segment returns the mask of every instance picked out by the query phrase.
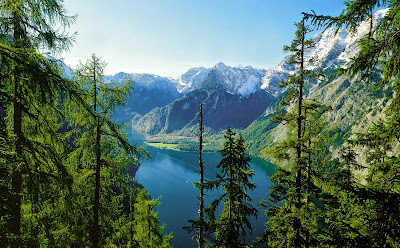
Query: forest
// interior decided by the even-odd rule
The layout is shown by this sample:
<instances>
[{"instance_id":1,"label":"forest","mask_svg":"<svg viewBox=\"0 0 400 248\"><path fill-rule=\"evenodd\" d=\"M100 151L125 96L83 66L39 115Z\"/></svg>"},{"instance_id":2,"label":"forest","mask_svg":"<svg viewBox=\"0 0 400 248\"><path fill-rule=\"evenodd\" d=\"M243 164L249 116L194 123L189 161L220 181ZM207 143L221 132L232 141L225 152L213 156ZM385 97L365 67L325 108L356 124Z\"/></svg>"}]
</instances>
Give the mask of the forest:
<instances>
[{"instance_id":1,"label":"forest","mask_svg":"<svg viewBox=\"0 0 400 248\"><path fill-rule=\"evenodd\" d=\"M220 149L221 160L217 166L220 172L213 181L204 173L203 150L203 103L198 106L197 142L190 143L191 148L197 147L199 181L193 184L199 192L197 218L188 220L184 228L193 235L197 247L400 247L400 78L400 0L348 0L339 16L331 16L313 12L302 12L303 18L297 22L293 41L283 49L290 55L288 63L296 67L296 73L281 81L279 87L285 90L285 96L279 101L279 110L272 115L269 121L286 126L287 136L273 147L263 147L263 151L277 163L268 198L260 202L265 212L257 211L248 193L256 187L251 179L255 172L250 167L251 158L248 153L247 135L230 128L224 131L223 145ZM129 171L150 157L145 146L131 145L127 132L129 125L116 122L112 116L135 90L133 79L122 85L118 82L104 82L106 62L94 54L71 71L71 76L66 76L65 65L54 57L74 45L75 35L68 32L78 16L69 16L62 0L0 0L0 247L172 247L173 233L166 233L156 210L161 201L153 198ZM326 116L333 108L318 99L307 97L308 83L317 81L329 83L331 78L339 75L354 80L357 85L375 86L370 90L390 89L390 95L384 115L365 132L355 133L340 142L340 154L333 154L328 144L337 142L337 134L327 131L330 124ZM314 61L305 56L315 43L310 34L315 30L338 29L346 28L350 33L356 33L361 22L370 22L368 32L357 42L358 52L347 65L332 71L305 68ZM252 232L250 218L266 214L268 219L262 236L251 242L246 241L246 235ZM205 195L218 189L223 191L209 204L205 204ZM373 13L379 9L387 9L378 23L373 23ZM365 171L363 179L355 174Z\"/></svg>"}]
</instances>

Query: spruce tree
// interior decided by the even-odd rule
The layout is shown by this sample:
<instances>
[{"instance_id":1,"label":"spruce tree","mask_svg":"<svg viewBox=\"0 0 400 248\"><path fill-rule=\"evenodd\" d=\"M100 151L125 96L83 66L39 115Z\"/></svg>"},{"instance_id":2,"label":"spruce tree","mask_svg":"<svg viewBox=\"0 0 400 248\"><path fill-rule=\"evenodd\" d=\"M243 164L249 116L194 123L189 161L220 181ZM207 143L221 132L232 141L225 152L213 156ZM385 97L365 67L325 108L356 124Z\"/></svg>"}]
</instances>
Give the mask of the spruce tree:
<instances>
[{"instance_id":1,"label":"spruce tree","mask_svg":"<svg viewBox=\"0 0 400 248\"><path fill-rule=\"evenodd\" d=\"M218 187L222 187L224 192L220 197L212 202L207 210L213 227L216 240L212 247L245 247L246 230L252 232L251 224L249 218L252 216L257 216L257 210L250 204L251 198L246 192L255 188L255 184L249 181L254 174L254 170L250 169L250 164L251 158L246 153L246 147L243 139L240 133L235 139L235 133L229 128L224 135L226 140L224 147L220 152L222 156L222 160L217 167L221 169L221 174L217 174L217 180L206 182L207 188ZM222 202L224 207L218 219L213 216L217 207Z\"/></svg>"}]
</instances>

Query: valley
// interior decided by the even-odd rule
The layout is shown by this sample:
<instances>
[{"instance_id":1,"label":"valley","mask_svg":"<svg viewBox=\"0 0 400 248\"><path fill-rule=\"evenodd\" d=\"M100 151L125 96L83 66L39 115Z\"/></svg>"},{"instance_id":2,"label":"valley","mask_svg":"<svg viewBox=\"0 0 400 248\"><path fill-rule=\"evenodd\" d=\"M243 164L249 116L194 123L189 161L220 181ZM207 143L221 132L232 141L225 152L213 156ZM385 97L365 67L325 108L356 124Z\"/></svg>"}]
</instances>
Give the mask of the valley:
<instances>
[{"instance_id":1,"label":"valley","mask_svg":"<svg viewBox=\"0 0 400 248\"><path fill-rule=\"evenodd\" d=\"M282 124L274 123L271 118L280 109L279 103L287 93L286 89L278 87L279 83L295 73L296 67L288 63L287 56L276 67L267 70L254 68L250 66L228 66L221 62L211 68L199 67L190 69L178 78L165 78L153 75L120 73L116 75L106 77L113 81L123 82L129 79L134 81L137 88L117 116L129 122L133 131L145 137L149 145L156 142L158 147L186 151L196 151L198 148L196 144L198 132L198 112L200 103L204 103L204 135L207 142L205 149L210 152L222 149L224 130L229 127L244 134L251 155L278 162L265 152L265 148L272 147L285 137L285 128ZM307 98L316 99L323 104L331 106L332 110L326 114L329 128L323 132L338 134L330 146L336 156L340 145L355 132L364 131L368 128L363 118L375 119L379 118L387 105L390 97L390 86L374 91L380 79L378 75L369 86L360 85L357 78L349 79L336 73L336 68L345 66L358 51L357 42L368 30L368 22L360 25L357 35L351 35L345 30L340 30L336 36L333 28L314 35L315 47L306 53L307 66L309 70L324 70L325 79L311 81L305 85ZM381 19L386 10L381 10L374 14L375 23ZM145 103L149 99L158 99L150 104ZM356 99L364 104L353 104ZM155 89L153 85L159 85Z\"/></svg>"},{"instance_id":2,"label":"valley","mask_svg":"<svg viewBox=\"0 0 400 248\"><path fill-rule=\"evenodd\" d=\"M258 248L262 247L307 248L348 247L363 248L400 247L400 0L305 1L278 2L254 1L120 1L68 0L34 1L0 0L0 246L7 248L27 247L158 248L186 247L209 248Z\"/></svg>"}]
</instances>

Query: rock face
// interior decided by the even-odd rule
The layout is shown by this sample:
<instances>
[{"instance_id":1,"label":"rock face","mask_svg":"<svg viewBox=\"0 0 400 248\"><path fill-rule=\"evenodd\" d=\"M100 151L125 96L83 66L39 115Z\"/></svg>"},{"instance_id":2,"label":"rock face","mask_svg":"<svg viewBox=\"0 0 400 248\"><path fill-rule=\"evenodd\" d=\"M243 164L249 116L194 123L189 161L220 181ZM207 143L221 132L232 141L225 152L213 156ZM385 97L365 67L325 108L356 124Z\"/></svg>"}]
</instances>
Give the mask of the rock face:
<instances>
[{"instance_id":1,"label":"rock face","mask_svg":"<svg viewBox=\"0 0 400 248\"><path fill-rule=\"evenodd\" d=\"M346 74L330 78L329 82L315 82L305 85L305 98L317 100L333 109L324 115L327 125L322 132L330 141L329 150L334 158L338 156L338 148L343 144L344 140L356 133L364 132L377 120L384 117L384 111L390 102L392 91L392 84L387 84L379 88L380 74L376 72L368 83L361 83L359 77L349 78ZM279 95L270 105L267 112L252 123L243 131L243 135L247 142L250 154L263 157L268 156L264 149L275 145L286 138L286 125L273 123L270 118L279 106L277 102L283 95L276 86L280 79L285 79L289 74L294 73L296 68L287 64L287 57L276 68L267 71L266 75L262 79L264 87L269 93ZM315 48L307 52L307 58L317 57L318 59L307 65L307 69L321 68L326 70L326 75L339 66L346 67L350 61L359 51L356 41L368 33L369 23L363 23L357 34L352 36L345 30L339 30L335 37L335 30L331 29L314 36ZM374 25L385 14L386 10L379 10L374 15ZM270 156L266 158L278 164L278 161L274 161Z\"/></svg>"},{"instance_id":2,"label":"rock face","mask_svg":"<svg viewBox=\"0 0 400 248\"><path fill-rule=\"evenodd\" d=\"M198 120L198 112L200 103L205 103L204 110L204 126L217 130L229 127L244 128L261 115L273 98L265 91L260 89L263 71L248 67L244 69L228 67L220 63L211 69L204 81L198 85L198 87L186 94L181 98L161 108L157 108L140 118L137 122L133 124L133 128L138 132L151 135L159 133L163 133L168 134L197 124Z\"/></svg>"},{"instance_id":3,"label":"rock face","mask_svg":"<svg viewBox=\"0 0 400 248\"><path fill-rule=\"evenodd\" d=\"M132 127L141 134L152 135L161 133L168 134L184 129L188 130L197 124L199 104L204 102L204 122L205 126L217 131L228 127L241 128L246 128L259 117L264 118L266 113L272 114L279 106L277 101L283 97L286 90L278 87L281 80L287 80L289 76L298 72L298 68L288 63L288 55L274 68L268 70L258 69L248 66L231 67L220 62L212 68L198 67L189 70L177 79L166 78L147 74L126 74L122 73L114 75L112 79L121 80L128 76L134 79L137 83L132 97L128 99L128 104L116 115L123 116L132 121ZM309 70L321 69L331 71L340 66L345 66L358 51L356 41L368 33L369 23L365 23L360 26L359 32L355 35L351 35L345 30L329 29L314 36L315 47L307 51L305 55L305 67ZM306 86L306 95L315 96L317 90L322 97L323 92L319 91L326 85L314 81ZM379 10L374 15L373 23L377 24L387 10ZM347 80L339 89L351 87Z\"/></svg>"},{"instance_id":4,"label":"rock face","mask_svg":"<svg viewBox=\"0 0 400 248\"><path fill-rule=\"evenodd\" d=\"M305 54L305 65L306 69L311 70L319 68L324 69L331 67L344 66L359 52L356 41L368 33L370 23L362 23L359 28L357 34L351 35L347 30L343 29L337 30L333 28L330 28L323 32L316 34L313 38L315 44L314 48L308 50ZM264 89L271 94L275 96L280 94L285 90L277 87L281 80L287 80L289 75L296 73L297 68L293 65L288 64L288 56L283 59L281 63L274 68L267 70L262 80L262 84L261 88ZM376 25L386 12L388 10L378 10L373 17L373 24Z\"/></svg>"},{"instance_id":5,"label":"rock face","mask_svg":"<svg viewBox=\"0 0 400 248\"><path fill-rule=\"evenodd\" d=\"M186 73L182 74L178 81L178 91L182 93L186 93L189 92L195 88L202 82L204 81L211 69L210 68L200 67L195 67L197 68L192 68L187 71Z\"/></svg>"}]
</instances>

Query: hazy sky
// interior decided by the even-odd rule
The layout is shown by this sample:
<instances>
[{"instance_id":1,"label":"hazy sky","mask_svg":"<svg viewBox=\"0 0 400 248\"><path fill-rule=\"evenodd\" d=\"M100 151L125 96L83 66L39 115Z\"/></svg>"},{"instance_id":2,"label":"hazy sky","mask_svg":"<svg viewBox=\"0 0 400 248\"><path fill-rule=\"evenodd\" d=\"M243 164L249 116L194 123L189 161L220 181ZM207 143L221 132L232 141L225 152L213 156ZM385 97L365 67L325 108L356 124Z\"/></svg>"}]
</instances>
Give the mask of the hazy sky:
<instances>
[{"instance_id":1,"label":"hazy sky","mask_svg":"<svg viewBox=\"0 0 400 248\"><path fill-rule=\"evenodd\" d=\"M333 15L339 14L343 6L343 0L204 0L69 0L65 0L65 6L71 14L78 14L77 22L70 28L70 32L77 31L76 43L69 51L60 55L69 66L74 67L80 60L85 61L93 52L104 59L107 63L106 74L114 74L122 71L132 73L152 73L165 76L177 77L190 68L200 66L211 67L221 61L228 65L251 65L258 68L270 68L276 66L284 56L282 49L283 45L289 44L294 35L295 28L293 24L301 19L300 12L314 9L317 13Z\"/></svg>"}]
</instances>

